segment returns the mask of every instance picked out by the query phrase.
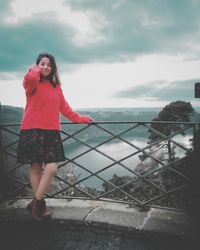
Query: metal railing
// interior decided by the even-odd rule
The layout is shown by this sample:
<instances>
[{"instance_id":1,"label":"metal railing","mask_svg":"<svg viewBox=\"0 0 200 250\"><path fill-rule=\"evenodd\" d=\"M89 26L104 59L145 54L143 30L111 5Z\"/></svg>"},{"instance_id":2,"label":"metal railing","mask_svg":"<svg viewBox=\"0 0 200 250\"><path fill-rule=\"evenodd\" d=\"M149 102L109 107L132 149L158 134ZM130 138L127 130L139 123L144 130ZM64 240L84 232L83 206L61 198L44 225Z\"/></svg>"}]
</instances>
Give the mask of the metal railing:
<instances>
[{"instance_id":1,"label":"metal railing","mask_svg":"<svg viewBox=\"0 0 200 250\"><path fill-rule=\"evenodd\" d=\"M143 122L136 121L132 122L96 122L89 124L62 123L62 127L61 134L65 151L65 161L59 163L58 170L51 187L46 197L62 198L67 199L76 198L120 202L125 203L131 206L138 206L142 208L152 206L170 209L178 209L190 211L194 211L198 204L199 190L199 182L198 169L196 161L198 155L194 147L199 128L199 123L183 122ZM9 199L29 198L33 196L31 189L29 178L29 165L16 164L16 149L18 140L20 124L1 124L1 178L2 188L1 201ZM171 127L170 133L158 128L166 126Z\"/></svg>"}]
</instances>

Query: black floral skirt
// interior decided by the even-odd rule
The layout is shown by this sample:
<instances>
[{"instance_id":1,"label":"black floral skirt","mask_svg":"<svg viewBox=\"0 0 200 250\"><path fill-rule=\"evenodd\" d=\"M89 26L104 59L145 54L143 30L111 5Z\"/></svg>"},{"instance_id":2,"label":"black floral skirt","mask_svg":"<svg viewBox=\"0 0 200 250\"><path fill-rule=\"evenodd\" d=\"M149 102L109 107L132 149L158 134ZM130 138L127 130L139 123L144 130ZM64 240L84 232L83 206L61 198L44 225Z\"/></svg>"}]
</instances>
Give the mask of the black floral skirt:
<instances>
[{"instance_id":1,"label":"black floral skirt","mask_svg":"<svg viewBox=\"0 0 200 250\"><path fill-rule=\"evenodd\" d=\"M17 149L17 163L23 164L28 163L48 163L55 162L64 161L65 159L64 151L62 141L60 135L60 131L56 130L33 129L28 129L30 130L21 130Z\"/></svg>"}]
</instances>

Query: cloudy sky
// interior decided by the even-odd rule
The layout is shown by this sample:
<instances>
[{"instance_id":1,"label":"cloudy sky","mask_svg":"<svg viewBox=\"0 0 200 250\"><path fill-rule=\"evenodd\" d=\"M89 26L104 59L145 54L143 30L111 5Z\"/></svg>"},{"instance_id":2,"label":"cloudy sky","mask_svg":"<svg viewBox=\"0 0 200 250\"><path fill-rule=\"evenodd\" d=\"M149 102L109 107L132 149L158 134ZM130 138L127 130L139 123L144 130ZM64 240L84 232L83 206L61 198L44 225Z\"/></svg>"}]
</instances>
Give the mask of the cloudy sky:
<instances>
[{"instance_id":1,"label":"cloudy sky","mask_svg":"<svg viewBox=\"0 0 200 250\"><path fill-rule=\"evenodd\" d=\"M41 51L51 53L55 56L58 66L64 95L73 108L118 107L162 107L172 101L179 100L189 101L195 106L199 106L200 100L194 98L194 83L200 80L200 0L84 0L0 0L0 99L2 104L23 107L25 103L25 97L22 82L23 77L30 66L34 63L37 56Z\"/></svg>"}]
</instances>

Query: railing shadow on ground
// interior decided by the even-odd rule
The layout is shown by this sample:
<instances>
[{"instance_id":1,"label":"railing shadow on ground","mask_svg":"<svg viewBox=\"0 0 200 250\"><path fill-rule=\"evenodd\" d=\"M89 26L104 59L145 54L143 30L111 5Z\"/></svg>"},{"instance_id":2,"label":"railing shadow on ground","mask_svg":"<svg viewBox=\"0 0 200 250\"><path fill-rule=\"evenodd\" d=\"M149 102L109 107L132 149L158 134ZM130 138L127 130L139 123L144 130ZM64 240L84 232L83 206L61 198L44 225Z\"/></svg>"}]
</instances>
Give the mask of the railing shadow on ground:
<instances>
[{"instance_id":1,"label":"railing shadow on ground","mask_svg":"<svg viewBox=\"0 0 200 250\"><path fill-rule=\"evenodd\" d=\"M200 179L198 163L199 152L199 123L183 122L135 122L95 122L88 124L62 123L62 127L61 134L64 146L66 158L65 161L59 163L58 170L53 183L47 195L48 198L79 199L86 199L108 201L128 204L130 206L137 206L143 209L150 207L157 207L165 209L183 210L189 212L199 213ZM29 178L29 166L16 164L16 149L18 141L20 124L1 124L1 191L1 202L10 199L30 198L34 195L31 190ZM157 129L164 126L168 128L166 131ZM149 134L154 139L150 140Z\"/></svg>"}]
</instances>

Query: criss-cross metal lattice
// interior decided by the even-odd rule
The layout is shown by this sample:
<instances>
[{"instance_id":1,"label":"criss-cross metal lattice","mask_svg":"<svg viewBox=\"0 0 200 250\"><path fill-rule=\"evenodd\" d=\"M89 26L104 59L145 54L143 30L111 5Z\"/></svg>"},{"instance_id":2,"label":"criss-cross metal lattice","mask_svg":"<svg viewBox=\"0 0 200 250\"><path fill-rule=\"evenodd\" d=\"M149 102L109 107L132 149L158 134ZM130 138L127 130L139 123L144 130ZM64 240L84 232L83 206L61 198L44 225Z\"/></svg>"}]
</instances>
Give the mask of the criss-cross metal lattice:
<instances>
[{"instance_id":1,"label":"criss-cross metal lattice","mask_svg":"<svg viewBox=\"0 0 200 250\"><path fill-rule=\"evenodd\" d=\"M199 190L199 179L196 172L196 156L194 148L194 136L197 132L199 127L199 123L183 122L135 122L96 122L89 124L62 123L62 127L61 134L65 151L65 161L58 163L58 170L53 183L47 195L48 197L93 199L120 202L126 203L131 205L146 206L155 206L178 209L192 209L199 194L196 190ZM29 197L32 195L31 187L29 179L29 166L16 164L16 149L18 141L20 124L1 124L1 174L3 186L4 187L1 195L1 200L12 198ZM174 126L177 128L168 133L160 132L153 124L165 126ZM149 134L156 135L156 140L149 140ZM192 198L191 193L196 195Z\"/></svg>"}]
</instances>

